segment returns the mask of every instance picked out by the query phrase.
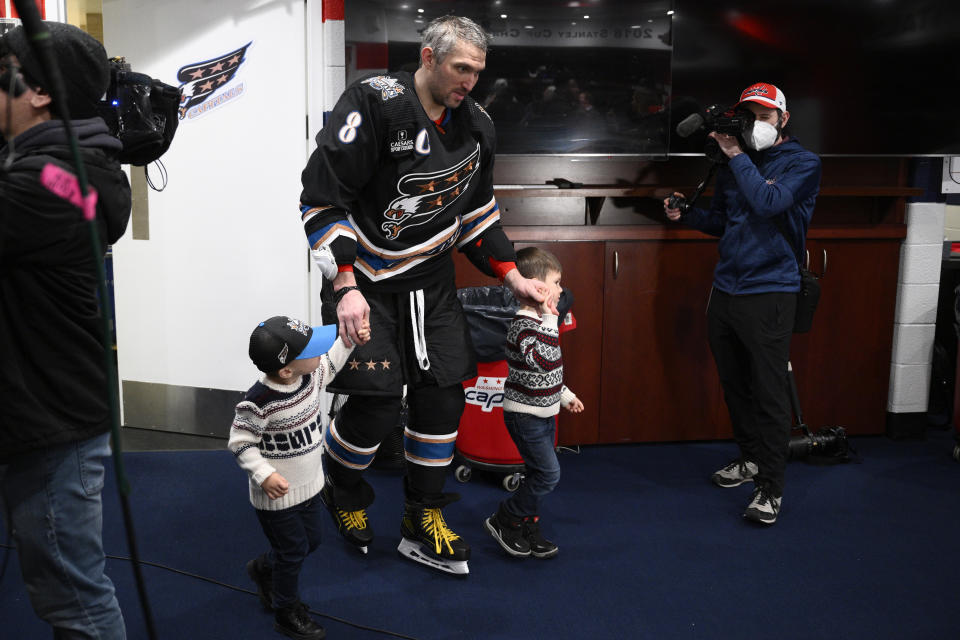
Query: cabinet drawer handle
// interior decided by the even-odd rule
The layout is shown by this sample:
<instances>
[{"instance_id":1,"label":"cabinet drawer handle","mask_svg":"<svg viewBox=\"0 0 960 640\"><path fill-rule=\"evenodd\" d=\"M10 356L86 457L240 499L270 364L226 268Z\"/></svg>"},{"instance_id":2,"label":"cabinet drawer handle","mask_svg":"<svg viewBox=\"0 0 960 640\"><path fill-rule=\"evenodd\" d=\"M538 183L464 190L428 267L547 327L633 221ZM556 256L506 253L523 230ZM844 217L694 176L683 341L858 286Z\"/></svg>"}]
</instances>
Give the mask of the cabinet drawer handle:
<instances>
[{"instance_id":1,"label":"cabinet drawer handle","mask_svg":"<svg viewBox=\"0 0 960 640\"><path fill-rule=\"evenodd\" d=\"M614 251L613 279L615 279L618 277L619 269L619 255L618 251Z\"/></svg>"},{"instance_id":2,"label":"cabinet drawer handle","mask_svg":"<svg viewBox=\"0 0 960 640\"><path fill-rule=\"evenodd\" d=\"M826 249L823 249L823 261L822 265L821 278L824 277L827 271L827 253Z\"/></svg>"}]
</instances>

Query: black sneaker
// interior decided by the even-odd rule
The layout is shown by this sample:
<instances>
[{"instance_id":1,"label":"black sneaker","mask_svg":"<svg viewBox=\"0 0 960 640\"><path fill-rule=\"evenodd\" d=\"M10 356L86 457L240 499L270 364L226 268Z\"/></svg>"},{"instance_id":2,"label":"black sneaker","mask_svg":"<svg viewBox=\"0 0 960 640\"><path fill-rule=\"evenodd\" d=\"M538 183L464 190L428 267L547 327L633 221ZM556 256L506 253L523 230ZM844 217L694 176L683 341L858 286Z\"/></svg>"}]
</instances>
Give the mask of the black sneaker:
<instances>
[{"instance_id":1,"label":"black sneaker","mask_svg":"<svg viewBox=\"0 0 960 640\"><path fill-rule=\"evenodd\" d=\"M558 552L558 548L556 544L544 538L540 532L539 523L539 516L528 516L523 519L522 531L524 537L528 543L533 556L539 558L548 558L556 556Z\"/></svg>"},{"instance_id":2,"label":"black sneaker","mask_svg":"<svg viewBox=\"0 0 960 640\"><path fill-rule=\"evenodd\" d=\"M711 479L715 484L721 487L726 488L738 486L746 482L753 481L754 476L758 473L758 468L757 463L740 458L731 462L716 472L712 474Z\"/></svg>"},{"instance_id":3,"label":"black sneaker","mask_svg":"<svg viewBox=\"0 0 960 640\"><path fill-rule=\"evenodd\" d=\"M776 520L781 507L782 497L773 497L767 488L760 486L754 492L751 501L743 515L746 519L763 524L772 525Z\"/></svg>"},{"instance_id":4,"label":"black sneaker","mask_svg":"<svg viewBox=\"0 0 960 640\"><path fill-rule=\"evenodd\" d=\"M505 551L509 554L516 557L528 557L531 553L530 545L524 537L523 518L510 514L501 504L496 513L485 520L485 527Z\"/></svg>"},{"instance_id":5,"label":"black sneaker","mask_svg":"<svg viewBox=\"0 0 960 640\"><path fill-rule=\"evenodd\" d=\"M334 504L329 479L319 493L321 500L327 508L340 534L347 542L360 548L365 551L367 546L373 541L373 530L369 525L365 509L350 511L340 509Z\"/></svg>"},{"instance_id":6,"label":"black sneaker","mask_svg":"<svg viewBox=\"0 0 960 640\"><path fill-rule=\"evenodd\" d=\"M275 615L274 629L287 636L299 640L322 640L327 636L324 628L316 623L310 616L305 604L299 601L290 607L276 610Z\"/></svg>"},{"instance_id":7,"label":"black sneaker","mask_svg":"<svg viewBox=\"0 0 960 640\"><path fill-rule=\"evenodd\" d=\"M272 571L267 567L262 555L250 561L246 564L247 574L257 587L257 594L264 608L271 611L273 610L272 594Z\"/></svg>"}]
</instances>

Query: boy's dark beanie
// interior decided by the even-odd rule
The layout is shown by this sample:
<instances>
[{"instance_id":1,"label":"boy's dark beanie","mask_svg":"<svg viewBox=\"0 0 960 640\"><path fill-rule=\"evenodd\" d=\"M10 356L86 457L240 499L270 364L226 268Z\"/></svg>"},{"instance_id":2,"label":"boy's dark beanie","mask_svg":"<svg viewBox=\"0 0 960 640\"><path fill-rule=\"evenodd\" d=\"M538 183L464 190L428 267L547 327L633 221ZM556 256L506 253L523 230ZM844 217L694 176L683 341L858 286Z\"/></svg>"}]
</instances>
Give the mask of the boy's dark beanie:
<instances>
[{"instance_id":1,"label":"boy's dark beanie","mask_svg":"<svg viewBox=\"0 0 960 640\"><path fill-rule=\"evenodd\" d=\"M109 65L105 49L95 38L73 25L46 20L45 25L49 31L54 57L58 63L67 93L66 102L71 120L97 116L97 106L108 87L110 78ZM4 35L0 41L0 55L11 53L16 56L29 84L35 84L49 91L50 87L39 60L30 47L22 26L18 26ZM54 104L53 110L62 116Z\"/></svg>"}]
</instances>

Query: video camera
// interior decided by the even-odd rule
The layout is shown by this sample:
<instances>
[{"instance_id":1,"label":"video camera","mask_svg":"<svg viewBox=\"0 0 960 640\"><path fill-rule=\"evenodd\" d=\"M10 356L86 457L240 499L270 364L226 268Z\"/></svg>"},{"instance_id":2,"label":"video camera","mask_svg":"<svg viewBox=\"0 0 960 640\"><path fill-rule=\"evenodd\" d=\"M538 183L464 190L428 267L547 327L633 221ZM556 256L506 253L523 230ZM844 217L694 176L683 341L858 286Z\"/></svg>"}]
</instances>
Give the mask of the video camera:
<instances>
[{"instance_id":1,"label":"video camera","mask_svg":"<svg viewBox=\"0 0 960 640\"><path fill-rule=\"evenodd\" d=\"M676 127L677 134L685 138L690 136L699 131L704 130L708 133L713 131L733 136L741 136L754 123L755 115L749 109L741 108L725 108L715 104L707 107L703 113L694 113L682 120Z\"/></svg>"},{"instance_id":2,"label":"video camera","mask_svg":"<svg viewBox=\"0 0 960 640\"><path fill-rule=\"evenodd\" d=\"M808 459L815 462L840 462L847 461L852 450L844 427L825 427L812 433L809 429L804 428L802 434L790 437L788 448L788 460L794 460Z\"/></svg>"},{"instance_id":3,"label":"video camera","mask_svg":"<svg viewBox=\"0 0 960 640\"><path fill-rule=\"evenodd\" d=\"M695 113L683 119L676 127L676 131L679 136L685 138L701 131L708 133L715 131L719 133L738 137L740 144L744 146L743 134L752 126L755 119L754 113L747 108L724 107L715 104L706 108L703 113ZM708 138L705 144L705 155L715 163L725 163L728 159L714 139Z\"/></svg>"},{"instance_id":4,"label":"video camera","mask_svg":"<svg viewBox=\"0 0 960 640\"><path fill-rule=\"evenodd\" d=\"M179 122L178 110L181 98L180 89L164 83L145 74L133 72L123 56L110 59L110 84L99 106L99 112L113 135L120 139L124 146L119 156L120 163L144 166L158 159L170 146Z\"/></svg>"}]
</instances>

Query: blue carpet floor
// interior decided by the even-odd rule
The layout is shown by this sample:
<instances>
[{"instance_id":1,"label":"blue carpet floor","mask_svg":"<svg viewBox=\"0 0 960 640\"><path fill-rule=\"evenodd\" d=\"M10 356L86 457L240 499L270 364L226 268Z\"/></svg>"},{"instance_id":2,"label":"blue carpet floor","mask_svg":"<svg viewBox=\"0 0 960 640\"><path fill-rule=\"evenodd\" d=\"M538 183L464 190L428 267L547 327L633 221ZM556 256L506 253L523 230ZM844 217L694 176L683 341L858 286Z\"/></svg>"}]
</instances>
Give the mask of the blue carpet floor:
<instances>
[{"instance_id":1,"label":"blue carpet floor","mask_svg":"<svg viewBox=\"0 0 960 640\"><path fill-rule=\"evenodd\" d=\"M753 485L723 490L709 484L709 474L736 454L732 444L724 442L589 447L561 455L562 482L543 510L543 529L561 548L552 560L514 559L503 553L481 525L505 494L495 477L478 474L466 485L450 479L447 488L461 492L462 500L444 510L450 526L473 546L469 577L459 578L439 573L399 557L400 477L385 472L369 474L379 496L369 513L377 537L366 557L344 545L328 519L324 544L306 563L301 578L302 598L318 613L420 639L733 638L955 639L960 636L956 604L960 577L960 465L951 458L953 434L939 430L922 441L896 442L881 437L853 439L863 463L823 467L791 462L780 520L771 528L752 527L740 518ZM181 640L281 637L271 630L272 617L261 609L244 572L244 562L264 549L264 539L247 499L244 476L227 451L125 453L141 558L236 586L237 590L149 566L143 568L160 638ZM20 580L15 554L10 552L0 586L0 639L50 638L48 628L33 617ZM129 561L107 560L132 639L146 638ZM105 489L105 545L110 555L128 555L114 482ZM331 638L376 639L392 636L318 616Z\"/></svg>"}]
</instances>

